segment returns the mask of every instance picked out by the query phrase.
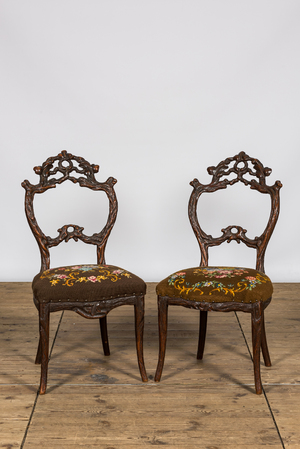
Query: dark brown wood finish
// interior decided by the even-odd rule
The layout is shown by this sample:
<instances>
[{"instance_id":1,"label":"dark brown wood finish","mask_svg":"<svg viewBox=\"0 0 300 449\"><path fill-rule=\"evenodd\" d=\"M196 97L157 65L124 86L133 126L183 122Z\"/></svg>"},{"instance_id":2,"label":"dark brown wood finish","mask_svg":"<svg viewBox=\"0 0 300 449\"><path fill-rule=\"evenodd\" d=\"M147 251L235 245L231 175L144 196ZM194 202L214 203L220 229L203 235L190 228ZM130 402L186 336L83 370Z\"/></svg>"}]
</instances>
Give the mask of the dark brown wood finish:
<instances>
[{"instance_id":1,"label":"dark brown wood finish","mask_svg":"<svg viewBox=\"0 0 300 449\"><path fill-rule=\"evenodd\" d=\"M40 182L33 186L27 179L21 184L26 191L25 198L25 211L29 225L36 239L40 249L41 257L41 271L47 270L50 266L50 257L49 248L59 245L63 241L68 242L71 238L76 241L80 240L85 243L92 244L97 246L97 264L105 264L105 248L107 241L116 219L118 206L114 186L117 180L112 177L108 178L106 182L98 182L93 174L99 172L99 165L90 164L81 157L74 156L66 151L62 151L58 156L50 157L40 166L34 167L34 172L40 176ZM40 194L62 183L67 180L77 183L81 186L97 191L104 191L108 197L109 203L109 213L107 222L104 228L98 233L88 236L83 233L83 228L77 225L71 224L65 225L58 229L59 234L55 239L45 235L40 228L35 217L33 202L35 194Z\"/></svg>"},{"instance_id":2,"label":"dark brown wood finish","mask_svg":"<svg viewBox=\"0 0 300 449\"><path fill-rule=\"evenodd\" d=\"M25 198L25 211L28 222L39 246L41 257L41 272L50 268L50 248L58 245L63 241L67 242L71 239L80 240L85 243L95 245L97 249L97 265L105 265L105 249L107 241L116 219L118 207L114 186L117 181L111 176L104 182L98 182L93 175L99 171L99 166L91 164L81 157L63 151L55 157L49 157L42 165L34 168L35 173L40 176L40 182L34 186L27 179L21 184L26 191ZM58 229L58 235L54 238L45 235L40 228L35 217L33 202L35 194L40 194L62 183L67 180L96 191L104 191L108 197L109 205L109 210L107 222L101 231L90 236L83 233L83 227L73 224L67 224ZM92 319L99 318L103 349L105 356L110 354L107 329L107 315L109 311L122 305L133 305L135 312L135 331L138 363L142 380L146 382L148 380L145 368L143 354L144 308L144 295L138 295L131 291L123 297L117 296L113 298L90 302L82 301L70 302L66 296L66 301L41 303L34 297L34 302L39 312L39 328L40 336L38 349L36 357L36 363L41 365L40 395L46 393L49 352L49 329L50 313L65 310L71 310L86 318Z\"/></svg>"},{"instance_id":3,"label":"dark brown wood finish","mask_svg":"<svg viewBox=\"0 0 300 449\"><path fill-rule=\"evenodd\" d=\"M266 184L266 177L271 174L271 169L263 166L259 160L249 157L245 152L241 152L235 156L224 160L217 165L207 168L208 172L212 177L212 181L208 185L201 184L196 178L190 183L193 188L189 201L188 212L191 225L200 247L201 257L200 267L208 267L208 248L227 242L234 240L238 243L242 242L249 247L256 249L256 270L264 273L264 259L267 246L277 221L279 213L279 192L282 185L280 181L276 181L274 185L270 186ZM240 182L261 193L270 195L271 203L269 220L264 231L261 235L251 239L246 236L247 230L238 225L229 226L221 230L222 235L216 238L206 234L200 226L197 214L198 200L203 192L211 193L235 184ZM262 350L265 366L272 366L267 345L264 321L264 310L271 301L271 297L266 301L260 301L248 304L240 302L199 302L178 297L158 296L159 336L159 358L155 378L157 382L161 379L165 356L167 335L167 314L169 305L177 305L200 310L200 325L197 358L202 360L205 344L208 311L220 311L224 312L239 311L251 313L254 373L256 394L262 394L262 388L260 370L260 347Z\"/></svg>"},{"instance_id":4,"label":"dark brown wood finish","mask_svg":"<svg viewBox=\"0 0 300 449\"><path fill-rule=\"evenodd\" d=\"M220 162L216 167L212 166L207 169L208 173L212 176L212 181L207 185L202 184L195 178L190 184L193 188L189 203L189 207L188 211L191 224L199 245L201 253L201 261L200 266L208 266L208 248L219 245L226 241L236 240L238 244L242 241L246 246L257 249L256 269L264 273L264 260L266 248L278 218L279 212L279 192L282 185L280 181L276 181L273 186L266 185L266 177L270 175L272 171L270 168L263 166L261 162L256 159L249 157L245 152L241 152L237 155ZM211 193L237 183L241 182L245 185L261 193L270 195L271 205L269 220L263 233L259 236L251 239L246 236L247 230L239 226L235 225L229 226L221 230L223 235L217 238L214 238L203 231L199 223L197 213L197 207L198 201L201 195L206 192ZM228 178L233 174L237 175L230 180Z\"/></svg>"}]
</instances>

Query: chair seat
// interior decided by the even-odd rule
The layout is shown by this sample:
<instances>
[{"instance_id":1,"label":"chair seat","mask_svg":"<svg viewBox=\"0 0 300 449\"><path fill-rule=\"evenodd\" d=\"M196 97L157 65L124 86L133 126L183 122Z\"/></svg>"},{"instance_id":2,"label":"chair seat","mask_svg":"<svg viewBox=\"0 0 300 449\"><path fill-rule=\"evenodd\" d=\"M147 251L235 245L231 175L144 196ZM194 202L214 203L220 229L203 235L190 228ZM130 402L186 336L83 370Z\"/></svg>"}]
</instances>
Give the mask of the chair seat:
<instances>
[{"instance_id":1,"label":"chair seat","mask_svg":"<svg viewBox=\"0 0 300 449\"><path fill-rule=\"evenodd\" d=\"M144 281L137 276L119 267L110 265L78 265L74 266L65 266L46 270L36 275L33 280L32 285L34 296L37 301L41 303L53 303L70 301L79 302L90 302L120 297L129 296L144 295L146 291L146 285Z\"/></svg>"},{"instance_id":2,"label":"chair seat","mask_svg":"<svg viewBox=\"0 0 300 449\"><path fill-rule=\"evenodd\" d=\"M260 301L266 301L272 296L273 288L271 281L265 274L253 269L238 267L195 267L177 271L160 282L157 286L156 290L158 295L162 296L177 297L194 301L213 303L233 302L254 303Z\"/></svg>"}]
</instances>

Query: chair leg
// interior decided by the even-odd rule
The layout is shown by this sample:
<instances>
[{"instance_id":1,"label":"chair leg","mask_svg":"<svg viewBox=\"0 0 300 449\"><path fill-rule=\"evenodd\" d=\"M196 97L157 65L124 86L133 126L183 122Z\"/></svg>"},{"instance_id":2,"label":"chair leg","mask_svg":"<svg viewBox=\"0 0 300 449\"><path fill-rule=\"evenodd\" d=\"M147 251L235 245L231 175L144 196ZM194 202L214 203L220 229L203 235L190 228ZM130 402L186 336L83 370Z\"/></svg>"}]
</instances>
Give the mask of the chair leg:
<instances>
[{"instance_id":1,"label":"chair leg","mask_svg":"<svg viewBox=\"0 0 300 449\"><path fill-rule=\"evenodd\" d=\"M267 341L266 336L265 325L264 314L264 310L262 313L262 329L261 346L264 360L265 366L269 367L272 366L268 349Z\"/></svg>"},{"instance_id":2,"label":"chair leg","mask_svg":"<svg viewBox=\"0 0 300 449\"><path fill-rule=\"evenodd\" d=\"M197 355L197 359L202 360L204 351L206 335L207 323L207 316L208 312L206 311L200 311L200 316L199 333L198 348Z\"/></svg>"},{"instance_id":3,"label":"chair leg","mask_svg":"<svg viewBox=\"0 0 300 449\"><path fill-rule=\"evenodd\" d=\"M37 352L35 362L35 364L41 364L42 352L41 339L39 336L39 340Z\"/></svg>"},{"instance_id":4,"label":"chair leg","mask_svg":"<svg viewBox=\"0 0 300 449\"><path fill-rule=\"evenodd\" d=\"M167 299L162 297L158 296L158 313L159 335L159 356L158 363L154 380L158 383L160 381L164 364L165 355L166 347L167 334L168 310L168 303Z\"/></svg>"},{"instance_id":5,"label":"chair leg","mask_svg":"<svg viewBox=\"0 0 300 449\"><path fill-rule=\"evenodd\" d=\"M262 394L262 387L260 371L260 350L262 343L262 321L263 321L262 317L263 311L261 302L257 302L254 306L252 310L252 335L253 351L253 355L254 373L256 394Z\"/></svg>"},{"instance_id":6,"label":"chair leg","mask_svg":"<svg viewBox=\"0 0 300 449\"><path fill-rule=\"evenodd\" d=\"M137 297L134 307L135 315L135 327L136 345L138 364L141 376L143 382L147 382L148 380L144 362L143 351L143 343L144 321L144 296L140 297Z\"/></svg>"},{"instance_id":7,"label":"chair leg","mask_svg":"<svg viewBox=\"0 0 300 449\"><path fill-rule=\"evenodd\" d=\"M48 304L40 304L39 315L40 337L41 366L41 371L40 388L39 390L40 394L45 394L47 386L48 360L49 362L49 332L50 312Z\"/></svg>"},{"instance_id":8,"label":"chair leg","mask_svg":"<svg viewBox=\"0 0 300 449\"><path fill-rule=\"evenodd\" d=\"M110 354L109 344L108 340L107 325L107 317L106 315L103 317L99 318L100 330L101 335L102 343L104 354L105 356L109 356Z\"/></svg>"}]
</instances>

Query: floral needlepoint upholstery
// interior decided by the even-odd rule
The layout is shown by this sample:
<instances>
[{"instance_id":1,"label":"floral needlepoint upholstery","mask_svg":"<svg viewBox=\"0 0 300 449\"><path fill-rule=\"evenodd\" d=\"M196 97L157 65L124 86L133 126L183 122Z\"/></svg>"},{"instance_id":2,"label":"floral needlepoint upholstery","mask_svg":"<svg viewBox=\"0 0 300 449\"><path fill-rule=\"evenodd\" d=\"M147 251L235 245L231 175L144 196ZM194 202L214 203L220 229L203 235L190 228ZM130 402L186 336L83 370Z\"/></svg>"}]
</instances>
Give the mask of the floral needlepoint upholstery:
<instances>
[{"instance_id":1,"label":"floral needlepoint upholstery","mask_svg":"<svg viewBox=\"0 0 300 449\"><path fill-rule=\"evenodd\" d=\"M34 295L38 301L44 303L48 302L75 301L83 301L90 302L105 299L127 296L145 294L146 288L144 281L137 276L119 267L110 265L77 265L75 266L66 266L57 268L49 269L36 275L32 284Z\"/></svg>"},{"instance_id":2,"label":"floral needlepoint upholstery","mask_svg":"<svg viewBox=\"0 0 300 449\"><path fill-rule=\"evenodd\" d=\"M197 267L181 270L176 272L160 282L157 286L157 294L161 296L178 297L189 300L201 302L238 302L251 303L268 300L272 296L273 289L271 281L265 274L253 269L236 267Z\"/></svg>"}]
</instances>

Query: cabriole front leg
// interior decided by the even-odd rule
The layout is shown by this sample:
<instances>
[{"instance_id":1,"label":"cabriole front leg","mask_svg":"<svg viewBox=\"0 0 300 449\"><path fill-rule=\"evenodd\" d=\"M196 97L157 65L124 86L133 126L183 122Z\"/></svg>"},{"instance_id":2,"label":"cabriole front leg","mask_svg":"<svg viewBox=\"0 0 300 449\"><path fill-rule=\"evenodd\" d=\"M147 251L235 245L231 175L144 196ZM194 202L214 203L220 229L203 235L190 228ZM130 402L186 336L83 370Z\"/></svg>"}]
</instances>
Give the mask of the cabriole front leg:
<instances>
[{"instance_id":1,"label":"cabriole front leg","mask_svg":"<svg viewBox=\"0 0 300 449\"><path fill-rule=\"evenodd\" d=\"M49 358L49 332L50 312L48 304L40 304L39 313L39 319L40 339L41 361L41 370L40 387L40 391L39 389L40 394L45 394L47 385L48 362Z\"/></svg>"},{"instance_id":2,"label":"cabriole front leg","mask_svg":"<svg viewBox=\"0 0 300 449\"><path fill-rule=\"evenodd\" d=\"M158 363L155 376L155 383L160 381L164 364L165 354L166 348L167 332L168 310L168 300L164 297L158 296L158 313L159 335L159 356Z\"/></svg>"},{"instance_id":3,"label":"cabriole front leg","mask_svg":"<svg viewBox=\"0 0 300 449\"><path fill-rule=\"evenodd\" d=\"M41 339L39 336L39 340L37 352L35 362L35 364L41 364L42 352ZM40 334L40 331L39 332Z\"/></svg>"},{"instance_id":4,"label":"cabriole front leg","mask_svg":"<svg viewBox=\"0 0 300 449\"><path fill-rule=\"evenodd\" d=\"M260 350L262 341L261 339L262 335L263 311L262 304L263 303L259 302L254 304L251 314L252 320L252 335L253 351L253 355L254 373L256 394L262 394L262 387L260 371Z\"/></svg>"},{"instance_id":5,"label":"cabriole front leg","mask_svg":"<svg viewBox=\"0 0 300 449\"><path fill-rule=\"evenodd\" d=\"M136 297L136 301L134 305L135 317L135 327L136 345L138 364L141 376L143 382L147 382L148 380L144 362L143 349L143 344L144 322L144 296Z\"/></svg>"}]
</instances>

